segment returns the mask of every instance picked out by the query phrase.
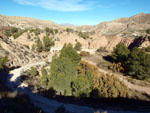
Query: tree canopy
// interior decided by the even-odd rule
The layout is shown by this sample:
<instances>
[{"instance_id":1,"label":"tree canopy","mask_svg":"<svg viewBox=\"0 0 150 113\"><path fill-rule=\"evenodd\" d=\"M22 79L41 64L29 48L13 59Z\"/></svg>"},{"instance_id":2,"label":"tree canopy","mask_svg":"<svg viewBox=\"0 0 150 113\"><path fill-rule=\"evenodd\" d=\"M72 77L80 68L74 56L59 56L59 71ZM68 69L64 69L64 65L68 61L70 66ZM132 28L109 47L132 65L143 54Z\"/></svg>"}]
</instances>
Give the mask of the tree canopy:
<instances>
[{"instance_id":1,"label":"tree canopy","mask_svg":"<svg viewBox=\"0 0 150 113\"><path fill-rule=\"evenodd\" d=\"M113 59L117 62L125 62L127 59L128 55L130 52L131 51L127 48L128 47L123 44L124 43L119 43L116 47L117 48L114 48L112 55Z\"/></svg>"}]
</instances>

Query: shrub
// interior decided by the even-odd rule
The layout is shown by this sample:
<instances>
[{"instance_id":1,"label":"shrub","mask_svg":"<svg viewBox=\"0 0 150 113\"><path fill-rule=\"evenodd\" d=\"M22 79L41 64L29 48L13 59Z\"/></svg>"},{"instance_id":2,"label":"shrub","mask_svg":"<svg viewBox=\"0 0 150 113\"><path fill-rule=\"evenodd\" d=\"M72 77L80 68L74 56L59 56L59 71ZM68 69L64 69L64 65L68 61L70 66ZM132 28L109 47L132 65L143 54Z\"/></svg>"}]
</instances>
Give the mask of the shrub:
<instances>
[{"instance_id":1,"label":"shrub","mask_svg":"<svg viewBox=\"0 0 150 113\"><path fill-rule=\"evenodd\" d=\"M93 90L91 94L93 94L93 96L105 98L109 98L124 97L128 97L128 89L126 85L113 75L109 75L101 74L101 76L100 74L98 78L97 76L95 83L95 88L93 88L98 90ZM95 94L97 95L94 95Z\"/></svg>"},{"instance_id":2,"label":"shrub","mask_svg":"<svg viewBox=\"0 0 150 113\"><path fill-rule=\"evenodd\" d=\"M6 30L5 33L6 36L9 37L12 35L11 31L10 30Z\"/></svg>"},{"instance_id":3,"label":"shrub","mask_svg":"<svg viewBox=\"0 0 150 113\"><path fill-rule=\"evenodd\" d=\"M78 34L81 38L86 39L90 38L88 33L86 32L79 32L79 34Z\"/></svg>"},{"instance_id":4,"label":"shrub","mask_svg":"<svg viewBox=\"0 0 150 113\"><path fill-rule=\"evenodd\" d=\"M54 29L55 34L59 33L58 32L58 29Z\"/></svg>"},{"instance_id":5,"label":"shrub","mask_svg":"<svg viewBox=\"0 0 150 113\"><path fill-rule=\"evenodd\" d=\"M41 30L37 28L38 29L31 29L30 32L31 34L33 32L36 36L40 35Z\"/></svg>"},{"instance_id":6,"label":"shrub","mask_svg":"<svg viewBox=\"0 0 150 113\"><path fill-rule=\"evenodd\" d=\"M110 69L115 72L124 72L124 66L121 66L123 65L119 62L120 63L114 63L110 65L112 66L109 66L109 70Z\"/></svg>"},{"instance_id":7,"label":"shrub","mask_svg":"<svg viewBox=\"0 0 150 113\"><path fill-rule=\"evenodd\" d=\"M46 35L43 39L44 46L44 50L47 51L49 51L52 45L53 47L54 45L54 40L53 42L52 38L50 38L47 36Z\"/></svg>"},{"instance_id":8,"label":"shrub","mask_svg":"<svg viewBox=\"0 0 150 113\"><path fill-rule=\"evenodd\" d=\"M37 76L38 74L38 72L36 68L32 67L30 71L30 74L33 76Z\"/></svg>"},{"instance_id":9,"label":"shrub","mask_svg":"<svg viewBox=\"0 0 150 113\"><path fill-rule=\"evenodd\" d=\"M90 53L85 51L81 51L80 54L80 56L84 57L89 56L90 56Z\"/></svg>"},{"instance_id":10,"label":"shrub","mask_svg":"<svg viewBox=\"0 0 150 113\"><path fill-rule=\"evenodd\" d=\"M150 34L150 29L147 29L146 32L148 34Z\"/></svg>"},{"instance_id":11,"label":"shrub","mask_svg":"<svg viewBox=\"0 0 150 113\"><path fill-rule=\"evenodd\" d=\"M89 97L90 96L91 88L90 83L87 78L85 78L81 76L79 77L73 81L72 88L73 88L73 92L74 96L79 97Z\"/></svg>"},{"instance_id":12,"label":"shrub","mask_svg":"<svg viewBox=\"0 0 150 113\"><path fill-rule=\"evenodd\" d=\"M18 32L18 29L14 27L12 28L11 29L11 33L15 33Z\"/></svg>"},{"instance_id":13,"label":"shrub","mask_svg":"<svg viewBox=\"0 0 150 113\"><path fill-rule=\"evenodd\" d=\"M74 48L75 50L80 51L81 50L81 46L82 46L80 42L77 42Z\"/></svg>"},{"instance_id":14,"label":"shrub","mask_svg":"<svg viewBox=\"0 0 150 113\"><path fill-rule=\"evenodd\" d=\"M16 39L24 33L24 31L20 31L13 34L14 39Z\"/></svg>"},{"instance_id":15,"label":"shrub","mask_svg":"<svg viewBox=\"0 0 150 113\"><path fill-rule=\"evenodd\" d=\"M55 31L54 30L47 27L46 26L45 31L47 35L52 34L54 34Z\"/></svg>"},{"instance_id":16,"label":"shrub","mask_svg":"<svg viewBox=\"0 0 150 113\"><path fill-rule=\"evenodd\" d=\"M150 52L150 47L149 45L146 49L145 47L145 51L147 52Z\"/></svg>"},{"instance_id":17,"label":"shrub","mask_svg":"<svg viewBox=\"0 0 150 113\"><path fill-rule=\"evenodd\" d=\"M42 41L38 38L36 42L36 49L38 52L42 52L43 50L43 46Z\"/></svg>"},{"instance_id":18,"label":"shrub","mask_svg":"<svg viewBox=\"0 0 150 113\"><path fill-rule=\"evenodd\" d=\"M74 30L70 28L66 28L66 32L71 33L75 32L74 31Z\"/></svg>"}]
</instances>

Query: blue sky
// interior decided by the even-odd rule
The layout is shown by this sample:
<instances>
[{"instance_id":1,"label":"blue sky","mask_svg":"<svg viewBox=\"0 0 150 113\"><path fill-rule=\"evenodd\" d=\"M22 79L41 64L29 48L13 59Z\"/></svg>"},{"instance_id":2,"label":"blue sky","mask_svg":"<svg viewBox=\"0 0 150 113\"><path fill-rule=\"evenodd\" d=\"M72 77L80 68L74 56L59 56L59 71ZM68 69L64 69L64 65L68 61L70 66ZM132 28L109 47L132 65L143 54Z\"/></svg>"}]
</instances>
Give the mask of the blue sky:
<instances>
[{"instance_id":1,"label":"blue sky","mask_svg":"<svg viewBox=\"0 0 150 113\"><path fill-rule=\"evenodd\" d=\"M70 23L76 25L94 25L104 21L109 21L122 17L129 17L135 15L139 13L150 13L150 0L1 0L0 7L0 14L5 15L14 16L18 16L31 17L44 20L51 20L59 24L68 23Z\"/></svg>"}]
</instances>

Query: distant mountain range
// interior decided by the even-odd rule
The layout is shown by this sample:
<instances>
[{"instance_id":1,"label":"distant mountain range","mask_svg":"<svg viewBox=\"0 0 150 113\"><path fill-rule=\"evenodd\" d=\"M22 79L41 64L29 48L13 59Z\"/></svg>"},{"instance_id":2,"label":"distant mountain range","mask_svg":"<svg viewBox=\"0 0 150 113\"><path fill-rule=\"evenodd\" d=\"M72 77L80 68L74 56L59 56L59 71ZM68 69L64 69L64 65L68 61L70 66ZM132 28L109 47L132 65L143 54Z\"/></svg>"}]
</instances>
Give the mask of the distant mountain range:
<instances>
[{"instance_id":1,"label":"distant mountain range","mask_svg":"<svg viewBox=\"0 0 150 113\"><path fill-rule=\"evenodd\" d=\"M124 35L136 33L140 33L150 28L150 14L147 14L141 13L139 14L131 17L125 18L121 18L111 21L107 22L103 22L99 24L94 26L90 26L86 25L87 26L75 26L71 24L68 23L59 25L52 21L46 20L40 20L27 17L8 16L0 15L0 26L6 26L22 28L40 28L42 29L46 27L50 27L63 28L61 29L69 27L73 29L84 30L89 31L94 31L102 35Z\"/></svg>"}]
</instances>

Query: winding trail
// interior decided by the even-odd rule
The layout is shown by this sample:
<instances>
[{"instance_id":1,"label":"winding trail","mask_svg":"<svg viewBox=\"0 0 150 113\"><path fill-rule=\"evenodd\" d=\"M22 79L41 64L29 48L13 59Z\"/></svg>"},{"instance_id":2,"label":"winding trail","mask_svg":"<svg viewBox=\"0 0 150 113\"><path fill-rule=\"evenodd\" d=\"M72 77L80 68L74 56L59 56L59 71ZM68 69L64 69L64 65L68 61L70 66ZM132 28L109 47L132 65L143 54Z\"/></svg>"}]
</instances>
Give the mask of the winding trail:
<instances>
[{"instance_id":1,"label":"winding trail","mask_svg":"<svg viewBox=\"0 0 150 113\"><path fill-rule=\"evenodd\" d=\"M62 103L64 102L59 102L55 100L46 98L46 97L41 96L38 94L34 94L30 88L29 89L28 85L23 84L25 83L21 83L21 79L20 79L22 72L23 72L28 69L32 67L33 66L39 65L43 65L46 63L44 61L38 62L26 65L20 68L12 70L9 75L7 81L7 86L12 89L10 90L26 93L24 94L28 95L34 105L40 108L44 111L48 113L55 113L55 111L59 106L63 105L66 109L68 111L74 113L94 113L99 111L100 112L105 110L99 109L94 109L89 107L76 105L72 104ZM129 111L123 111L107 110L108 113L117 113L115 112L122 113L135 113L137 112Z\"/></svg>"},{"instance_id":2,"label":"winding trail","mask_svg":"<svg viewBox=\"0 0 150 113\"><path fill-rule=\"evenodd\" d=\"M99 72L106 74L114 75L114 76L118 78L126 84L129 89L133 89L139 92L146 93L144 94L150 95L150 87L145 87L133 84L129 82L128 81L122 74L115 74L111 72L109 72L105 70L101 69L98 67L97 67L96 63L93 62L85 59L82 59L85 61L89 63L94 65L95 66L99 69Z\"/></svg>"}]
</instances>

